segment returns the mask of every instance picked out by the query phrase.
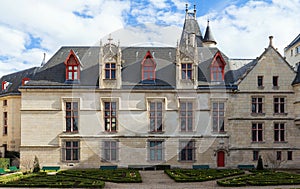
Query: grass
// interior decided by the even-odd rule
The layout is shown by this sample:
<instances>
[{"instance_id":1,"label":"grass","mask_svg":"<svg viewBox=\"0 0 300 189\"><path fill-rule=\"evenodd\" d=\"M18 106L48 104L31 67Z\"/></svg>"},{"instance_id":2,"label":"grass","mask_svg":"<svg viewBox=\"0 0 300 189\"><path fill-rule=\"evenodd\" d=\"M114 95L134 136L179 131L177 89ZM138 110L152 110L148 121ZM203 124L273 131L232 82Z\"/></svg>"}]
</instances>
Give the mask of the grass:
<instances>
[{"instance_id":1,"label":"grass","mask_svg":"<svg viewBox=\"0 0 300 189\"><path fill-rule=\"evenodd\" d=\"M25 174L19 173L0 177L0 187L36 187L59 188L103 188L105 185L104 181L117 182L131 183L136 182L142 182L141 177L138 171L124 169L112 170L86 169L80 170L71 170L61 171L54 175L49 175L45 172L33 173Z\"/></svg>"},{"instance_id":2,"label":"grass","mask_svg":"<svg viewBox=\"0 0 300 189\"><path fill-rule=\"evenodd\" d=\"M237 169L219 169L221 170L215 169L196 170L190 169L174 169L172 170L165 170L165 173L169 175L169 176L177 182L199 182L212 180L219 179L231 176L239 175L244 174L244 171Z\"/></svg>"},{"instance_id":3,"label":"grass","mask_svg":"<svg viewBox=\"0 0 300 189\"><path fill-rule=\"evenodd\" d=\"M254 186L260 186L281 185L295 185L300 184L300 175L296 174L282 172L262 171L260 172L254 172L253 174L240 176L238 177L227 179L217 181L217 184L221 186L232 186L230 187L237 186L245 186L249 185Z\"/></svg>"}]
</instances>

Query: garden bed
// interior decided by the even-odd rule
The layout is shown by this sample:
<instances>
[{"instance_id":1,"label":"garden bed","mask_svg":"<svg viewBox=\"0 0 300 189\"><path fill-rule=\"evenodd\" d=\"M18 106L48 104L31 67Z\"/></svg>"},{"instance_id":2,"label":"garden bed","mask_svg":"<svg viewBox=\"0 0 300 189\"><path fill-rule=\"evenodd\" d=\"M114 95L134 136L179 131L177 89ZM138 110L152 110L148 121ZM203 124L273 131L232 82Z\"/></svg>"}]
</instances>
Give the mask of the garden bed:
<instances>
[{"instance_id":1,"label":"garden bed","mask_svg":"<svg viewBox=\"0 0 300 189\"><path fill-rule=\"evenodd\" d=\"M262 171L258 171L260 172L254 172L253 174L240 176L238 177L227 179L217 181L217 184L221 186L227 186L231 187L238 186L248 186L246 185L255 186L260 186L281 185L295 185L300 184L300 175L282 172Z\"/></svg>"},{"instance_id":2,"label":"garden bed","mask_svg":"<svg viewBox=\"0 0 300 189\"><path fill-rule=\"evenodd\" d=\"M177 182L199 182L212 180L219 179L232 176L244 174L244 171L236 169L230 169L232 170L226 169L219 169L221 170L215 169L200 170L186 169L174 169L170 170L165 170L165 173L170 177Z\"/></svg>"}]
</instances>

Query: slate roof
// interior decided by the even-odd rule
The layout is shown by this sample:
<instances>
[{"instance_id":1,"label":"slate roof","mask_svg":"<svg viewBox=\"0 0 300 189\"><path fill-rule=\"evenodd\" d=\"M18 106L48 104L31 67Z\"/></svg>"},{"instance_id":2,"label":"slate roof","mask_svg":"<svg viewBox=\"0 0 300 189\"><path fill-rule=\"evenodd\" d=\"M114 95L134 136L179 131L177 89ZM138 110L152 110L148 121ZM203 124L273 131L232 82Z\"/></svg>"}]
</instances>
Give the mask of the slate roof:
<instances>
[{"instance_id":1,"label":"slate roof","mask_svg":"<svg viewBox=\"0 0 300 189\"><path fill-rule=\"evenodd\" d=\"M24 78L28 78L31 79L38 68L37 67L33 67L33 68L28 69L10 74L4 76L0 78L0 83L2 84L3 81L6 81L10 83L6 89L4 90L0 90L0 98L1 96L12 95L20 95L19 87L22 85L22 81Z\"/></svg>"},{"instance_id":2,"label":"slate roof","mask_svg":"<svg viewBox=\"0 0 300 189\"><path fill-rule=\"evenodd\" d=\"M203 42L211 42L216 43L215 39L214 38L211 30L209 25L209 21L208 21L205 34L203 40Z\"/></svg>"}]
</instances>

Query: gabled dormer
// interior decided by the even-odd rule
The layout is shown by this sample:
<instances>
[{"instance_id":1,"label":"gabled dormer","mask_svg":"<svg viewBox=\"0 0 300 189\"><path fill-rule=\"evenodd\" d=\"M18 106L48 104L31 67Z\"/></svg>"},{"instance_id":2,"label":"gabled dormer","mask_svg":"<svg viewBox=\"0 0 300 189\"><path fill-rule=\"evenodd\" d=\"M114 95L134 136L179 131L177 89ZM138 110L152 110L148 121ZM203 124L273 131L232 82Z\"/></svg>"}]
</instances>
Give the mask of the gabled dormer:
<instances>
[{"instance_id":1,"label":"gabled dormer","mask_svg":"<svg viewBox=\"0 0 300 189\"><path fill-rule=\"evenodd\" d=\"M211 76L210 80L212 84L215 84L224 83L224 79L225 71L224 72L226 64L226 63L219 50L215 55L210 66L210 76Z\"/></svg>"},{"instance_id":2,"label":"gabled dormer","mask_svg":"<svg viewBox=\"0 0 300 189\"><path fill-rule=\"evenodd\" d=\"M152 55L151 54L148 50L142 62L141 63L142 81L155 81L156 77L156 62L154 60Z\"/></svg>"},{"instance_id":3,"label":"gabled dormer","mask_svg":"<svg viewBox=\"0 0 300 189\"><path fill-rule=\"evenodd\" d=\"M101 41L100 43L99 64L99 88L120 88L121 86L121 57L122 55L120 46L113 43L112 44L112 39L110 35L108 39L109 42L103 45Z\"/></svg>"},{"instance_id":4,"label":"gabled dormer","mask_svg":"<svg viewBox=\"0 0 300 189\"><path fill-rule=\"evenodd\" d=\"M7 89L8 87L11 83L7 81L3 81L2 84L2 91L8 90Z\"/></svg>"},{"instance_id":5,"label":"gabled dormer","mask_svg":"<svg viewBox=\"0 0 300 189\"><path fill-rule=\"evenodd\" d=\"M68 56L67 57L64 63L65 65L66 73L65 77L66 76L65 82L70 84L79 83L80 79L80 61L78 57L72 49L71 49Z\"/></svg>"}]
</instances>

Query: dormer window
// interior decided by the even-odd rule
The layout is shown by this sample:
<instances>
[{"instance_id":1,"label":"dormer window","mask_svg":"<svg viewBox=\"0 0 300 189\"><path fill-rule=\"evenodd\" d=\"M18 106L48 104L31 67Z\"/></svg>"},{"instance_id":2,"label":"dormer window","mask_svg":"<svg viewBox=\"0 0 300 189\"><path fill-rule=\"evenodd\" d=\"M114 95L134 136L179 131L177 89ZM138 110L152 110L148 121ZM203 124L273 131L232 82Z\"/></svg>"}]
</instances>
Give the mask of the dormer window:
<instances>
[{"instance_id":1,"label":"dormer window","mask_svg":"<svg viewBox=\"0 0 300 189\"><path fill-rule=\"evenodd\" d=\"M23 78L22 81L22 86L26 85L29 81L31 79L27 78Z\"/></svg>"},{"instance_id":2,"label":"dormer window","mask_svg":"<svg viewBox=\"0 0 300 189\"><path fill-rule=\"evenodd\" d=\"M146 54L142 63L142 80L155 80L156 76L155 69L156 71L156 64L154 60L152 55L151 54L149 50Z\"/></svg>"},{"instance_id":3,"label":"dormer window","mask_svg":"<svg viewBox=\"0 0 300 189\"><path fill-rule=\"evenodd\" d=\"M79 80L80 78L80 63L79 59L73 50L71 49L69 54L67 58L64 63L65 63L66 67L66 80L68 81L72 81Z\"/></svg>"},{"instance_id":4,"label":"dormer window","mask_svg":"<svg viewBox=\"0 0 300 189\"><path fill-rule=\"evenodd\" d=\"M2 84L2 90L6 90L8 87L10 83L7 81L3 81Z\"/></svg>"},{"instance_id":5,"label":"dormer window","mask_svg":"<svg viewBox=\"0 0 300 189\"><path fill-rule=\"evenodd\" d=\"M192 65L193 67L192 63L183 63L181 64L182 74L182 79L188 79L186 80L191 79L192 79L192 70L193 72Z\"/></svg>"},{"instance_id":6,"label":"dormer window","mask_svg":"<svg viewBox=\"0 0 300 189\"><path fill-rule=\"evenodd\" d=\"M214 82L219 82L224 81L224 69L226 64L220 52L217 52L213 60L211 67L211 81Z\"/></svg>"},{"instance_id":7,"label":"dormer window","mask_svg":"<svg viewBox=\"0 0 300 189\"><path fill-rule=\"evenodd\" d=\"M116 79L116 63L106 63L105 66L105 79Z\"/></svg>"}]
</instances>

